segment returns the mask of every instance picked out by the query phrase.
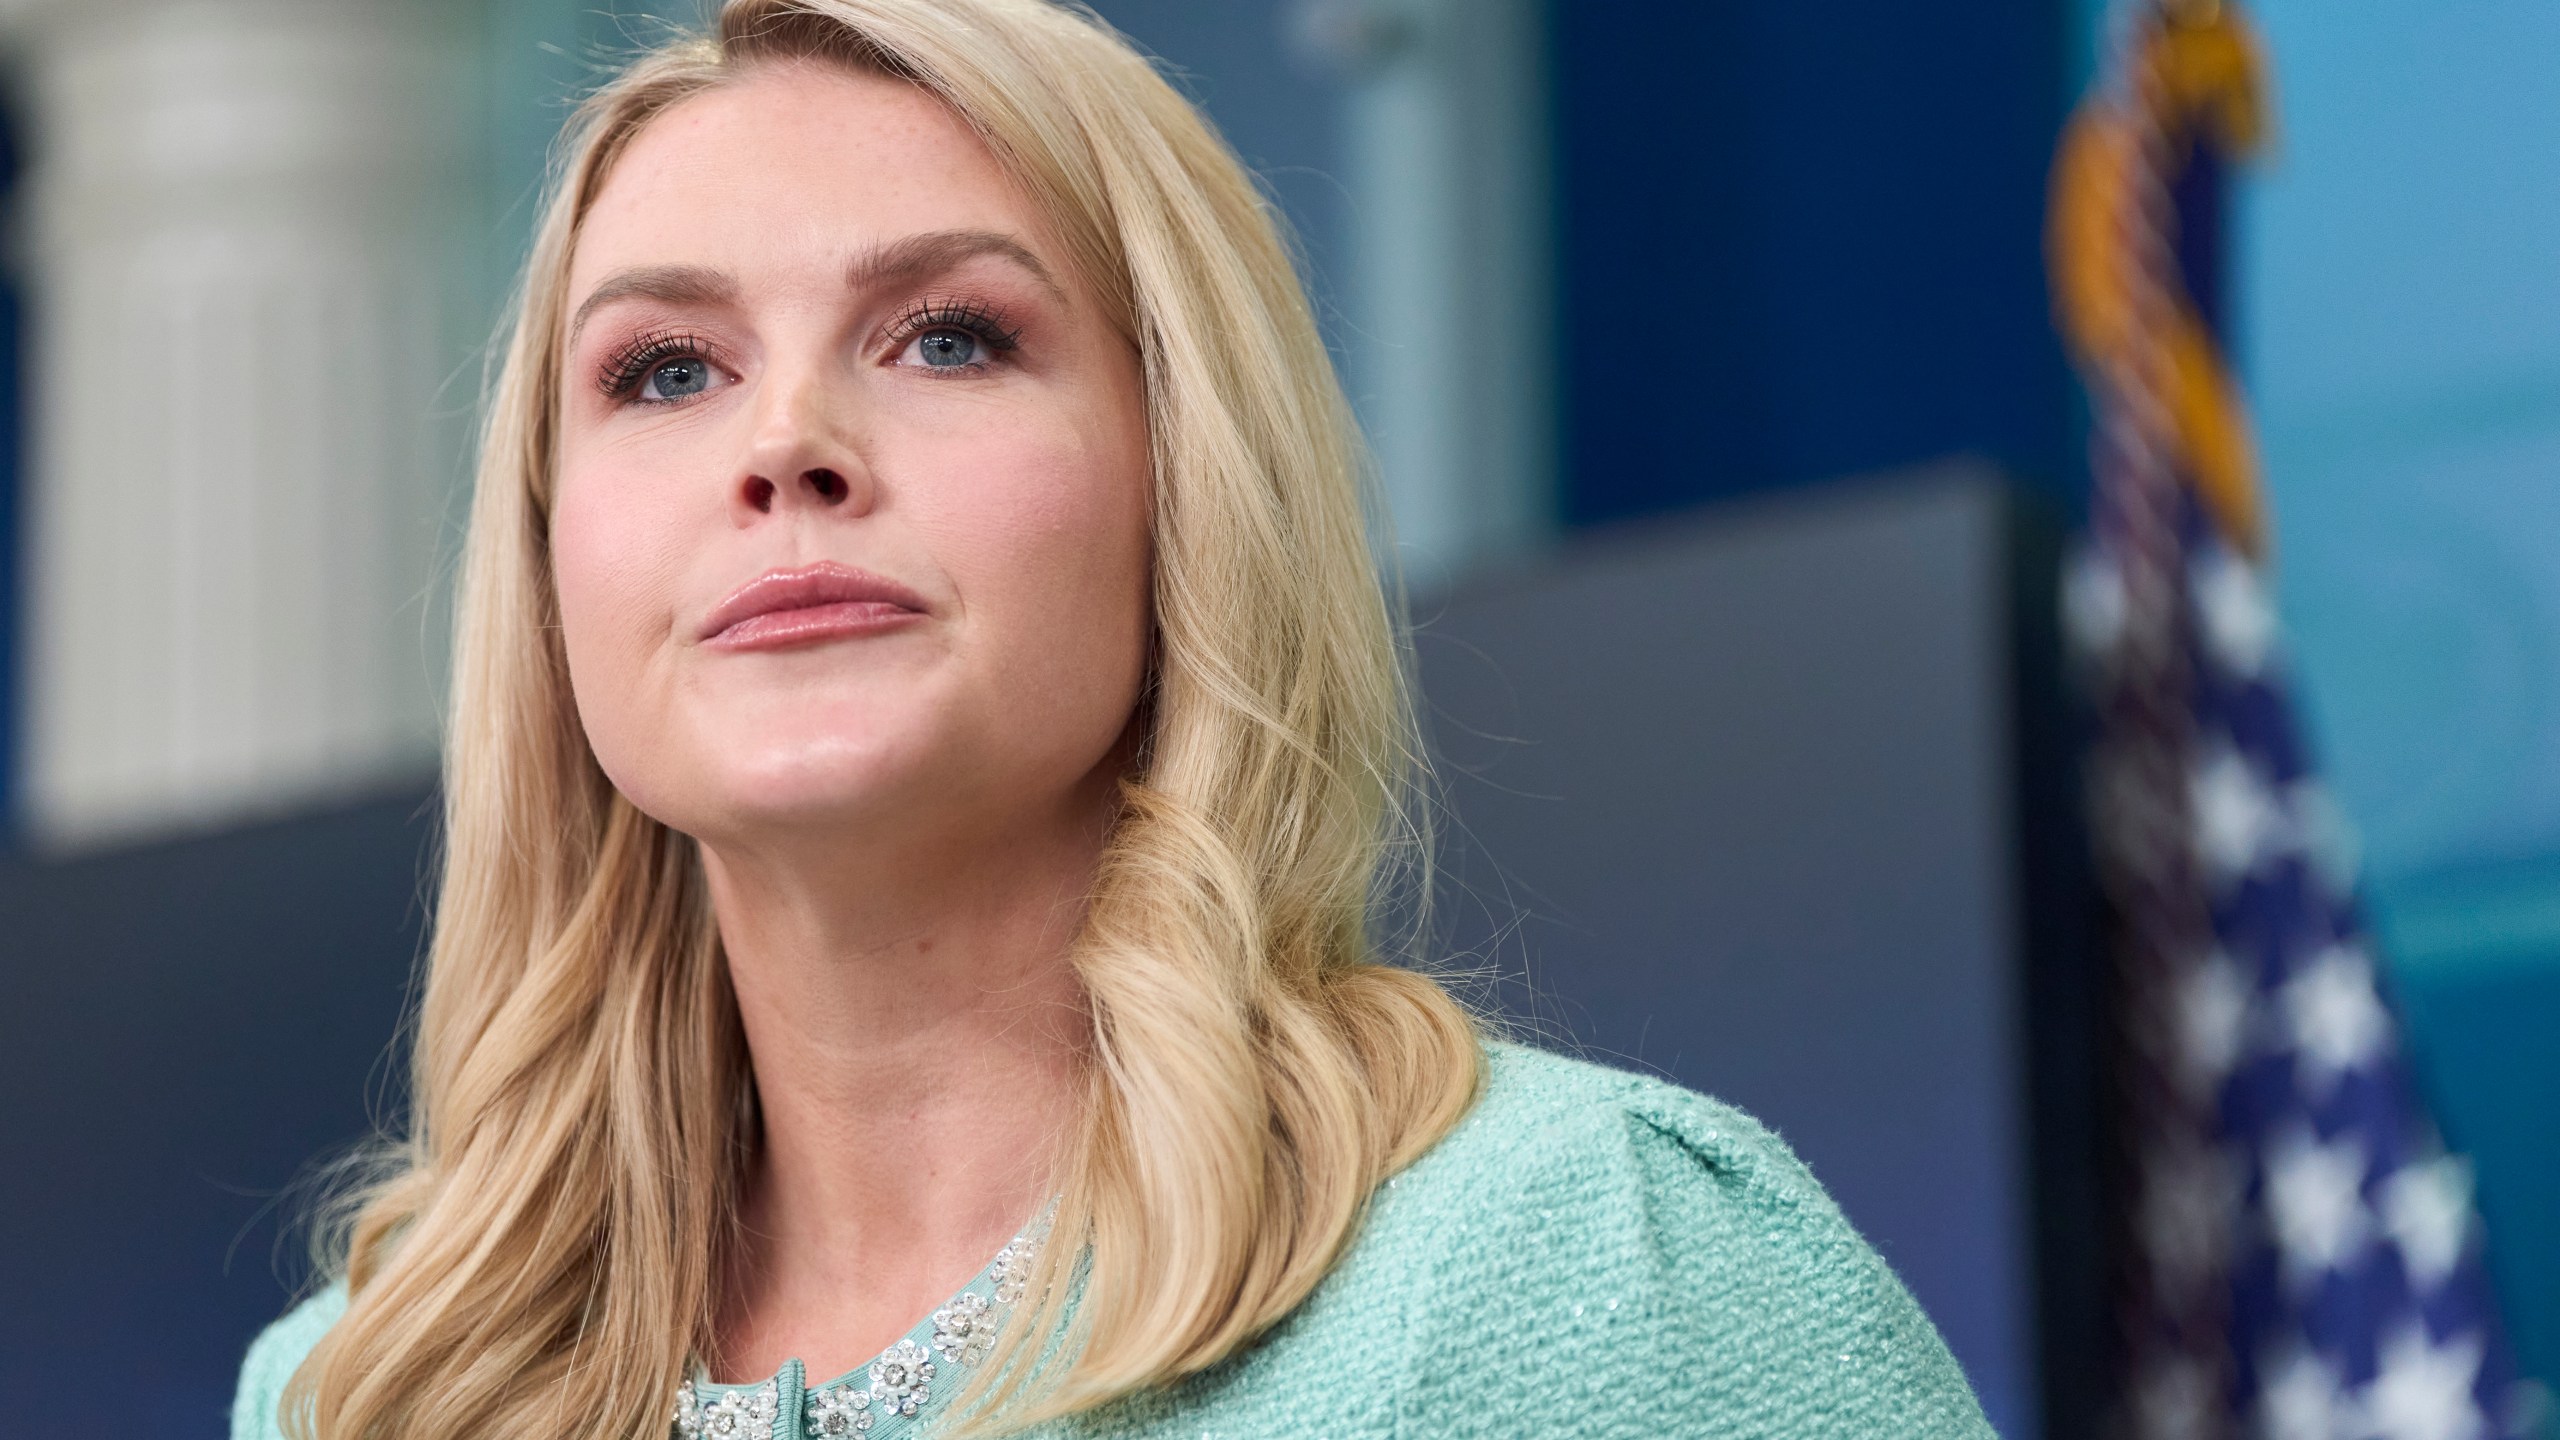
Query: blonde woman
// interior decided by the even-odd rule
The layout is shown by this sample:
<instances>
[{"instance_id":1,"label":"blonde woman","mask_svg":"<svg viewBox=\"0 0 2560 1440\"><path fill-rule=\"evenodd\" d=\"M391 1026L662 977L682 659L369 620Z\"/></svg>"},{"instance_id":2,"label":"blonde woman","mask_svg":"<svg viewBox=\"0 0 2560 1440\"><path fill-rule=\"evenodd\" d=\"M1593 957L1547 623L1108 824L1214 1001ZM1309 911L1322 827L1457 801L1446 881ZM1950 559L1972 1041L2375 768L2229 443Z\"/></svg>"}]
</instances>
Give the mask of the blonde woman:
<instances>
[{"instance_id":1,"label":"blonde woman","mask_svg":"<svg viewBox=\"0 0 2560 1440\"><path fill-rule=\"evenodd\" d=\"M447 769L447 857L416 1041L412 1125L341 1235L342 1278L271 1328L248 1356L234 1418L239 1440L612 1440L983 1433L1132 1436L1987 1436L1963 1377L1909 1297L1778 1142L1741 1115L1665 1085L1489 1041L1434 981L1373 954L1371 910L1415 755L1396 627L1366 550L1359 444L1267 204L1194 111L1098 22L1039 0L733 0L710 35L647 56L584 106L538 238L496 395L469 529Z\"/></svg>"}]
</instances>

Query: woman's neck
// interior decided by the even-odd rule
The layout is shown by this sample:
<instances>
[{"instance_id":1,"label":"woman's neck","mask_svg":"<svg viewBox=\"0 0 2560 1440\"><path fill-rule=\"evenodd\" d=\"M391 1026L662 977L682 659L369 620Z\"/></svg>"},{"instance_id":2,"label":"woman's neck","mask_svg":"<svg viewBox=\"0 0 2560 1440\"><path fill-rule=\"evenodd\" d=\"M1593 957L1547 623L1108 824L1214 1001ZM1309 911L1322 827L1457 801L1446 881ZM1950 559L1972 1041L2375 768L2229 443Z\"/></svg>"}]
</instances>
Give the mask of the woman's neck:
<instances>
[{"instance_id":1,"label":"woman's neck","mask_svg":"<svg viewBox=\"0 0 2560 1440\"><path fill-rule=\"evenodd\" d=\"M761 848L751 857L704 851L758 1091L763 1131L742 1193L744 1243L724 1287L717 1379L758 1379L796 1355L819 1380L868 1361L967 1281L1045 1200L1058 1147L1079 1120L1090 1040L1085 1007L1068 958L1108 827L1080 820L1009 840L847 859L868 846L796 847L834 863L808 863Z\"/></svg>"}]
</instances>

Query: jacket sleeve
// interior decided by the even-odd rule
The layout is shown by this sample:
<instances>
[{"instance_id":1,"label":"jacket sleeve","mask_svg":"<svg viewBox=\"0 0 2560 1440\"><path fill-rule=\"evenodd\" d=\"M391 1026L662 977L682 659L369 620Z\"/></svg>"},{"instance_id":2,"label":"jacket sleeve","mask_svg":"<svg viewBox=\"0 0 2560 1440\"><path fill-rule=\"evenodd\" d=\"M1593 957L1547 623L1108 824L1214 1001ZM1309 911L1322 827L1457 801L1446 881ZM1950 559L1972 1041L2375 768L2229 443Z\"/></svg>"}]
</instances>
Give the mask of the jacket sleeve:
<instances>
[{"instance_id":1,"label":"jacket sleeve","mask_svg":"<svg viewBox=\"0 0 2560 1440\"><path fill-rule=\"evenodd\" d=\"M1402 1434L1564 1434L1594 1437L1908 1437L1912 1440L1993 1440L1960 1366L1905 1288L1783 1144L1746 1115L1700 1096L1649 1081L1634 1081L1616 1097L1582 1106L1522 1139L1500 1195L1474 1208L1419 1326L1428 1337L1414 1367Z\"/></svg>"},{"instance_id":2,"label":"jacket sleeve","mask_svg":"<svg viewBox=\"0 0 2560 1440\"><path fill-rule=\"evenodd\" d=\"M311 1296L268 1327L252 1343L243 1364L234 1400L231 1429L232 1440L284 1440L278 1408L284 1389L305 1357L346 1309L346 1295L342 1283Z\"/></svg>"}]
</instances>

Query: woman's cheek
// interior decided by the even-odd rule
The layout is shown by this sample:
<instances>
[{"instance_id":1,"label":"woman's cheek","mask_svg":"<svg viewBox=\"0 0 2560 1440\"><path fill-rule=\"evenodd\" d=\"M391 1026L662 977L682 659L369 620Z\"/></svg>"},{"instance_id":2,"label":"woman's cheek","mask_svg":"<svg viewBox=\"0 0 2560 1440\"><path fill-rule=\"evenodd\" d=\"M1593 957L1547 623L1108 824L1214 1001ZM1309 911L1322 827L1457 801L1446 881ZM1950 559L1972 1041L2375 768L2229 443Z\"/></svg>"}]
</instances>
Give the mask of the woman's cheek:
<instances>
[{"instance_id":1,"label":"woman's cheek","mask_svg":"<svg viewBox=\"0 0 2560 1440\"><path fill-rule=\"evenodd\" d=\"M1021 619L1071 648L1113 638L1125 627L1133 599L1144 596L1147 543L1144 506L1131 503L1129 477L1099 462L1106 459L1080 447L1016 454L988 472L1005 477L986 494L983 510L962 522L966 534L974 534L982 583L999 584L1016 598Z\"/></svg>"},{"instance_id":2,"label":"woman's cheek","mask_svg":"<svg viewBox=\"0 0 2560 1440\"><path fill-rule=\"evenodd\" d=\"M672 586L669 538L650 523L657 509L622 485L610 489L623 503L602 503L607 490L596 477L564 468L553 521L551 550L566 652L579 713L600 760L610 772L622 769L629 756L648 747L633 744L633 735L662 729L667 717L652 713L663 699L647 681L657 651L671 642Z\"/></svg>"}]
</instances>

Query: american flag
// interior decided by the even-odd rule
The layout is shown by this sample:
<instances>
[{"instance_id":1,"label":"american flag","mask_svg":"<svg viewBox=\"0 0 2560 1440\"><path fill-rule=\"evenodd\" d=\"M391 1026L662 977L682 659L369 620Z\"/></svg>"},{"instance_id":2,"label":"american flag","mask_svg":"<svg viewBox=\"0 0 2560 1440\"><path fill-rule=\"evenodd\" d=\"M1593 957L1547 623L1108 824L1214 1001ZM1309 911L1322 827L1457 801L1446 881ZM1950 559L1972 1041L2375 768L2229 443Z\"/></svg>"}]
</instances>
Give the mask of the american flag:
<instances>
[{"instance_id":1,"label":"american flag","mask_svg":"<svg viewBox=\"0 0 2560 1440\"><path fill-rule=\"evenodd\" d=\"M2420 1099L2370 935L2356 907L2352 846L2305 753L2288 696L2245 422L2218 345L2221 164L2258 130L2258 52L2228 0L2144 0L2119 6L2111 64L2075 120L2057 167L2052 240L2058 310L2090 381L2093 486L2090 541L2067 586L2071 628L2090 660L2100 726L2091 752L2091 811L2100 871L2111 901L2112 1100L2119 1155L2113 1285L2120 1353L2119 1433L2144 1440L2515 1440L2539 1423L2502 1336L2466 1163L2445 1148Z\"/></svg>"}]
</instances>

